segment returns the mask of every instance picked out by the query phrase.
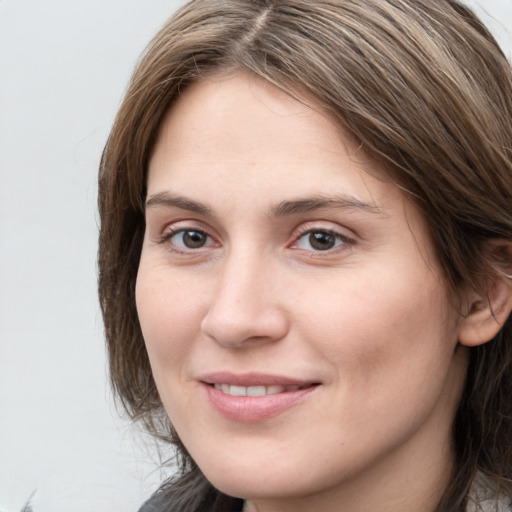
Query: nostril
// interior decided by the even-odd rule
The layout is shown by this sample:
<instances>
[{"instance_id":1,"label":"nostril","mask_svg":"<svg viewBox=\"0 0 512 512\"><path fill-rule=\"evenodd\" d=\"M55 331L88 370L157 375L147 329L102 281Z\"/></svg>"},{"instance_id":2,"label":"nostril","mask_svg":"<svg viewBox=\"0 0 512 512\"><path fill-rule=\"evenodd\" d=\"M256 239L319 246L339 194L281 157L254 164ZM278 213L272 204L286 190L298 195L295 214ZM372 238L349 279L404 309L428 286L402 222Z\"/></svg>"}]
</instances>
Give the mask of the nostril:
<instances>
[{"instance_id":1,"label":"nostril","mask_svg":"<svg viewBox=\"0 0 512 512\"><path fill-rule=\"evenodd\" d=\"M249 305L242 311L230 310L216 306L210 310L201 323L201 329L204 334L219 344L232 348L236 348L248 345L267 343L281 339L286 335L288 329L286 319L277 311L271 312L258 309Z\"/></svg>"}]
</instances>

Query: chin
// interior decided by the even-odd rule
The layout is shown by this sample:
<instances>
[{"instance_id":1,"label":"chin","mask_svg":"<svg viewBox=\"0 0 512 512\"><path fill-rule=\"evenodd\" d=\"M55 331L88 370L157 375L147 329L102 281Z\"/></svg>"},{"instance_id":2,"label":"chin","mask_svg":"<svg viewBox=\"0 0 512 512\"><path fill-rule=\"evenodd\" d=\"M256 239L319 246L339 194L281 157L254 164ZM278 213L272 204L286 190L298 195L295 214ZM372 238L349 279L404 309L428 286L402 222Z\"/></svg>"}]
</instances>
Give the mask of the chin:
<instances>
[{"instance_id":1,"label":"chin","mask_svg":"<svg viewBox=\"0 0 512 512\"><path fill-rule=\"evenodd\" d=\"M276 474L258 475L253 472L250 474L236 475L229 472L222 475L205 475L212 485L226 495L244 499L273 499L287 497L297 497L300 495L308 494L306 485L305 487L300 485L300 480L293 480L293 475L279 475L276 479Z\"/></svg>"},{"instance_id":2,"label":"chin","mask_svg":"<svg viewBox=\"0 0 512 512\"><path fill-rule=\"evenodd\" d=\"M205 476L215 488L230 496L245 499L268 499L297 498L318 493L327 488L337 485L346 478L351 476L341 467L336 468L328 467L320 462L308 461L305 456L300 457L285 457L283 452L277 454L275 450L267 450L261 449L259 452L238 457L235 455L242 452L238 450L230 455L220 457L216 460L198 461L199 465Z\"/></svg>"}]
</instances>

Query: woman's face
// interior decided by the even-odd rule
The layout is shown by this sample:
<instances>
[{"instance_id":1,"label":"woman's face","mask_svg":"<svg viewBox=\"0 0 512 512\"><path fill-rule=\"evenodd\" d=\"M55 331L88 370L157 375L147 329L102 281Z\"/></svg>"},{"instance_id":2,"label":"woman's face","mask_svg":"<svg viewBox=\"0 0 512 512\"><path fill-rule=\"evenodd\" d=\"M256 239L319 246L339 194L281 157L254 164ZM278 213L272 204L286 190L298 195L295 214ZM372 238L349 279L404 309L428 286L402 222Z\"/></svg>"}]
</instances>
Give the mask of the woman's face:
<instances>
[{"instance_id":1,"label":"woman's face","mask_svg":"<svg viewBox=\"0 0 512 512\"><path fill-rule=\"evenodd\" d=\"M138 313L156 383L165 409L184 444L207 478L224 492L260 503L300 498L300 504L322 503L325 511L335 501L367 498L376 490L405 499L423 481L443 481L451 469L450 428L464 377L465 357L457 347L459 316L451 305L421 214L394 185L379 177L379 170L329 117L294 100L271 85L245 73L227 77L206 79L188 88L165 118L150 162L146 214L147 224L136 289Z\"/></svg>"}]
</instances>

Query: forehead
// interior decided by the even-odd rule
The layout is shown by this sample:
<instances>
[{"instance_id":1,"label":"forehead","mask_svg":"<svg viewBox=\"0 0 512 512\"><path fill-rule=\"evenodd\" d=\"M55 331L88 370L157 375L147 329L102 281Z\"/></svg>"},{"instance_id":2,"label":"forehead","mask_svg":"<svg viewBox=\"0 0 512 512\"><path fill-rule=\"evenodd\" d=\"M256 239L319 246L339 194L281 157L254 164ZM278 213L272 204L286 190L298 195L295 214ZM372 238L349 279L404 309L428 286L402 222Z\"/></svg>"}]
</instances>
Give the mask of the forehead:
<instances>
[{"instance_id":1,"label":"forehead","mask_svg":"<svg viewBox=\"0 0 512 512\"><path fill-rule=\"evenodd\" d=\"M164 118L150 162L150 182L159 169L177 175L178 169L182 164L189 169L193 166L206 165L212 173L216 171L225 180L240 176L240 172L233 172L243 166L247 178L250 167L265 165L291 178L299 166L310 165L313 170L321 166L339 167L342 158L372 174L380 174L379 166L369 158L354 139L343 130L333 116L327 114L308 97L301 101L251 73L234 73L234 74L204 78L186 88Z\"/></svg>"}]
</instances>

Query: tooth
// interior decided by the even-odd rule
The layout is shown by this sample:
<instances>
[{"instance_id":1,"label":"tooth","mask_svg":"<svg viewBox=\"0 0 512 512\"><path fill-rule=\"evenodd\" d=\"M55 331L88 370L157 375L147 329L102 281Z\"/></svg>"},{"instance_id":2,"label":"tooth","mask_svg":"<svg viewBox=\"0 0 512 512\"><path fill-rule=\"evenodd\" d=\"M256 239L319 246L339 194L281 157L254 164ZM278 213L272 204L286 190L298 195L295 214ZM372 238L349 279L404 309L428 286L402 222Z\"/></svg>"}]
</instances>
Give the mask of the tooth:
<instances>
[{"instance_id":1,"label":"tooth","mask_svg":"<svg viewBox=\"0 0 512 512\"><path fill-rule=\"evenodd\" d=\"M230 392L230 386L227 384L222 384L221 387L222 391L227 394L231 393Z\"/></svg>"},{"instance_id":2,"label":"tooth","mask_svg":"<svg viewBox=\"0 0 512 512\"><path fill-rule=\"evenodd\" d=\"M266 395L266 390L265 386L249 386L251 387L247 387L247 396L262 396Z\"/></svg>"},{"instance_id":3,"label":"tooth","mask_svg":"<svg viewBox=\"0 0 512 512\"><path fill-rule=\"evenodd\" d=\"M223 385L216 383L214 384L214 388L218 390L222 390L222 386Z\"/></svg>"},{"instance_id":4,"label":"tooth","mask_svg":"<svg viewBox=\"0 0 512 512\"><path fill-rule=\"evenodd\" d=\"M247 396L247 388L243 386L239 386L231 385L230 387L229 394L230 394L234 396Z\"/></svg>"},{"instance_id":5,"label":"tooth","mask_svg":"<svg viewBox=\"0 0 512 512\"><path fill-rule=\"evenodd\" d=\"M301 386L296 385L292 386L288 386L286 389L286 391L296 391L301 388L299 387Z\"/></svg>"},{"instance_id":6,"label":"tooth","mask_svg":"<svg viewBox=\"0 0 512 512\"><path fill-rule=\"evenodd\" d=\"M268 395L279 394L277 393L282 393L285 389L283 386L277 385L271 385L273 386L268 386L266 391Z\"/></svg>"}]
</instances>

